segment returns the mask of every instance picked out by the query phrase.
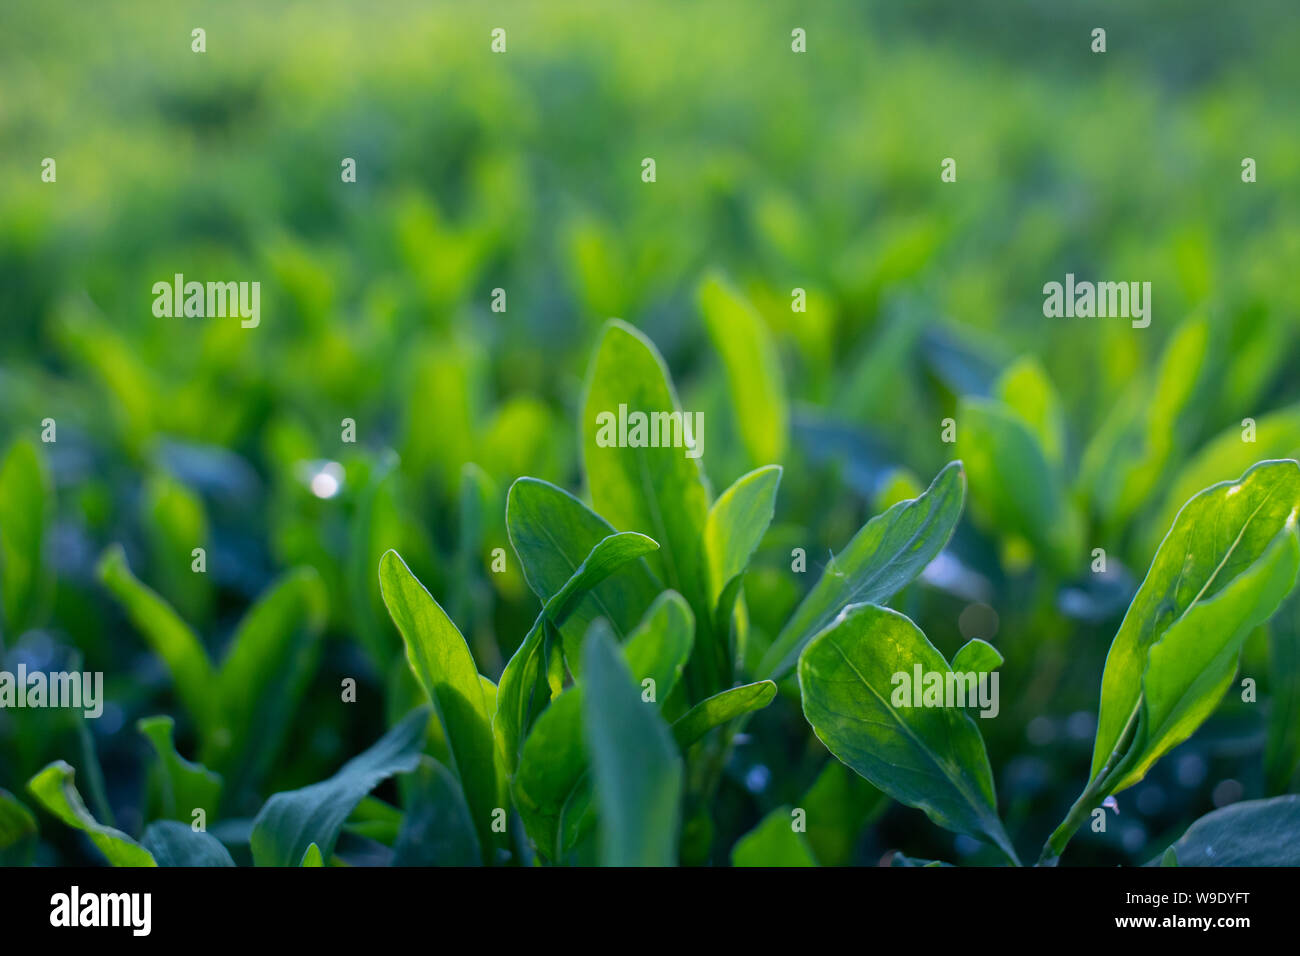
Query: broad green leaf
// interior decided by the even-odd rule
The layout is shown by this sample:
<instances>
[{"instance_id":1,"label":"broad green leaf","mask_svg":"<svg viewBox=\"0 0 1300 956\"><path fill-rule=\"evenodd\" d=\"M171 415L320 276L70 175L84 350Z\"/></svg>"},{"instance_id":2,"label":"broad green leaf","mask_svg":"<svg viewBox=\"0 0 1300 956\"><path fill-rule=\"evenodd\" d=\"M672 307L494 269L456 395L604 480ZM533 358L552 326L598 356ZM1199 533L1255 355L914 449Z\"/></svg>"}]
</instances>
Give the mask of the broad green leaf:
<instances>
[{"instance_id":1,"label":"broad green leaf","mask_svg":"<svg viewBox=\"0 0 1300 956\"><path fill-rule=\"evenodd\" d=\"M894 700L907 687L894 681L894 675L905 674L910 678L918 665L924 673L949 674L949 665L915 624L898 612L872 605L852 606L831 626L813 640L801 656L798 671L805 717L831 753L896 800L921 809L939 826L991 842L1014 861L1015 853L997 815L992 773L982 737L970 715L957 706L896 706Z\"/></svg>"},{"instance_id":2,"label":"broad green leaf","mask_svg":"<svg viewBox=\"0 0 1300 956\"><path fill-rule=\"evenodd\" d=\"M1249 866L1300 867L1300 795L1290 794L1263 800L1242 801L1221 808L1199 818L1170 849L1178 866L1214 866L1218 867Z\"/></svg>"},{"instance_id":3,"label":"broad green leaf","mask_svg":"<svg viewBox=\"0 0 1300 956\"><path fill-rule=\"evenodd\" d=\"M28 790L46 810L69 826L83 831L112 866L157 866L156 861L150 853L124 833L111 827L98 823L86 807L75 785L75 771L69 764L60 760L48 765L28 782Z\"/></svg>"},{"instance_id":4,"label":"broad green leaf","mask_svg":"<svg viewBox=\"0 0 1300 956\"><path fill-rule=\"evenodd\" d=\"M144 506L154 582L158 591L185 619L201 621L207 619L210 609L212 587L210 575L192 571L193 549L199 547L210 548L208 522L201 498L180 481L162 471L151 477L144 490Z\"/></svg>"},{"instance_id":5,"label":"broad green leaf","mask_svg":"<svg viewBox=\"0 0 1300 956\"><path fill-rule=\"evenodd\" d=\"M648 339L623 321L608 321L588 377L580 428L586 477L595 510L617 528L645 533L658 542L661 550L647 560L662 582L685 596L695 612L698 624L708 626L702 535L711 497L698 458L688 457L689 448L661 444L657 447L631 445L638 438L630 429L624 446L618 425L608 426L608 422L637 412L662 425L663 418L681 410L662 357ZM706 435L694 436L697 450L702 450ZM694 426L694 414L686 415ZM644 437L649 442L648 425Z\"/></svg>"},{"instance_id":6,"label":"broad green leaf","mask_svg":"<svg viewBox=\"0 0 1300 956\"><path fill-rule=\"evenodd\" d=\"M520 478L511 486L507 499L506 520L510 541L519 558L526 581L544 605L565 586L598 543L616 532L614 528L573 496L554 485L534 478ZM590 590L561 628L570 669L579 670L582 635L597 617L604 617L620 640L625 639L662 588L643 561L632 561Z\"/></svg>"},{"instance_id":7,"label":"broad green leaf","mask_svg":"<svg viewBox=\"0 0 1300 956\"><path fill-rule=\"evenodd\" d=\"M9 792L0 787L0 867L30 865L34 851L37 834L36 820L28 808Z\"/></svg>"},{"instance_id":8,"label":"broad green leaf","mask_svg":"<svg viewBox=\"0 0 1300 956\"><path fill-rule=\"evenodd\" d=\"M702 738L711 730L745 714L764 708L775 698L777 690L776 684L769 680L764 680L731 688L699 702L671 726L674 738L683 751Z\"/></svg>"},{"instance_id":9,"label":"broad green leaf","mask_svg":"<svg viewBox=\"0 0 1300 956\"><path fill-rule=\"evenodd\" d=\"M553 861L562 861L596 821L592 812L588 756L582 733L582 684L565 691L539 715L523 747L514 785L515 801L528 834L543 855ZM673 690L689 657L693 632L691 611L682 597L674 592L665 592L647 612L643 621L621 648L628 667L645 701L644 679L654 680L654 701L662 704Z\"/></svg>"},{"instance_id":10,"label":"broad green leaf","mask_svg":"<svg viewBox=\"0 0 1300 956\"><path fill-rule=\"evenodd\" d=\"M651 606L641 623L623 645L623 652L634 680L640 687L647 678L654 681L655 702L664 702L675 687L690 656L694 634L694 618L689 606L677 592L665 591Z\"/></svg>"},{"instance_id":11,"label":"broad green leaf","mask_svg":"<svg viewBox=\"0 0 1300 956\"><path fill-rule=\"evenodd\" d=\"M1082 559L1082 525L1080 516L1067 495L1062 468L1050 462L1031 428L1007 407L998 402L967 397L960 402L957 410L958 447L970 482L972 510L983 525L1007 539L1028 541L1038 555L1060 574L1069 574Z\"/></svg>"},{"instance_id":12,"label":"broad green leaf","mask_svg":"<svg viewBox=\"0 0 1300 956\"><path fill-rule=\"evenodd\" d=\"M1258 417L1254 424L1254 442L1245 441L1246 425L1233 424L1201 448L1179 471L1168 487L1161 507L1154 517L1147 537L1149 550L1155 550L1185 503L1203 489L1222 481L1233 481L1260 460L1300 458L1300 406L1293 406Z\"/></svg>"},{"instance_id":13,"label":"broad green leaf","mask_svg":"<svg viewBox=\"0 0 1300 956\"><path fill-rule=\"evenodd\" d=\"M513 771L519 751L539 704L535 692L538 680L546 677L547 634L563 624L589 591L616 571L658 547L653 540L634 532L619 532L600 540L565 584L549 598L534 624L504 669L499 686L498 707L493 729L502 742L508 767Z\"/></svg>"},{"instance_id":14,"label":"broad green leaf","mask_svg":"<svg viewBox=\"0 0 1300 956\"><path fill-rule=\"evenodd\" d=\"M235 863L229 852L220 841L206 831L195 831L189 824L173 820L160 820L152 823L146 828L142 837L142 844L153 856L159 867L234 867Z\"/></svg>"},{"instance_id":15,"label":"broad green leaf","mask_svg":"<svg viewBox=\"0 0 1300 956\"><path fill-rule=\"evenodd\" d=\"M781 806L770 812L755 828L739 838L732 848L731 857L732 865L738 867L817 867L817 862L803 833L795 831L791 806Z\"/></svg>"},{"instance_id":16,"label":"broad green leaf","mask_svg":"<svg viewBox=\"0 0 1300 956\"><path fill-rule=\"evenodd\" d=\"M36 443L19 439L12 444L0 465L0 635L7 634L13 639L35 623L43 612L50 586L44 555L44 541L53 509L53 486Z\"/></svg>"},{"instance_id":17,"label":"broad green leaf","mask_svg":"<svg viewBox=\"0 0 1300 956\"><path fill-rule=\"evenodd\" d=\"M393 866L479 866L482 860L482 853L474 823L461 786L449 769L431 758L423 756L416 771L410 776L406 801L407 809L394 848Z\"/></svg>"},{"instance_id":18,"label":"broad green leaf","mask_svg":"<svg viewBox=\"0 0 1300 956\"><path fill-rule=\"evenodd\" d=\"M709 569L711 608L716 608L720 598L729 583L744 572L751 556L761 541L773 517L777 490L782 472L781 466L771 465L751 472L740 478L717 499L709 511L705 527L705 547Z\"/></svg>"},{"instance_id":19,"label":"broad green leaf","mask_svg":"<svg viewBox=\"0 0 1300 956\"><path fill-rule=\"evenodd\" d=\"M598 810L600 857L603 866L668 866L676 864L681 801L684 774L681 758L667 726L653 706L642 702L640 693L607 626L597 620L583 645L584 687L582 702L583 725L591 760L594 793Z\"/></svg>"},{"instance_id":20,"label":"broad green leaf","mask_svg":"<svg viewBox=\"0 0 1300 956\"><path fill-rule=\"evenodd\" d=\"M406 717L366 751L349 761L329 779L298 790L277 793L267 800L254 820L250 841L254 864L260 866L298 866L312 842L319 847L323 857L331 856L340 829L358 803L378 784L394 774L411 772L418 764L429 718L427 708L419 708Z\"/></svg>"},{"instance_id":21,"label":"broad green leaf","mask_svg":"<svg viewBox=\"0 0 1300 956\"><path fill-rule=\"evenodd\" d=\"M1095 780L1118 749L1124 756L1105 791L1112 794L1138 781L1161 754L1188 737L1214 708L1234 674L1241 644L1248 632L1272 614L1294 584L1300 561L1300 541L1294 528L1300 504L1300 467L1294 460L1258 463L1237 482L1225 482L1206 489L1186 503L1160 548L1111 645L1103 675L1098 726L1090 778ZM1129 727L1136 726L1131 742L1125 739Z\"/></svg>"},{"instance_id":22,"label":"broad green leaf","mask_svg":"<svg viewBox=\"0 0 1300 956\"><path fill-rule=\"evenodd\" d=\"M168 716L158 716L139 720L136 727L151 743L158 758L157 773L163 817L192 824L192 810L203 809L208 818L216 818L223 782L221 776L201 765L182 758L176 751L173 738L174 720Z\"/></svg>"},{"instance_id":23,"label":"broad green leaf","mask_svg":"<svg viewBox=\"0 0 1300 956\"><path fill-rule=\"evenodd\" d=\"M323 858L319 846L314 842L309 845L300 862L299 866L307 868L323 868L324 864Z\"/></svg>"},{"instance_id":24,"label":"broad green leaf","mask_svg":"<svg viewBox=\"0 0 1300 956\"><path fill-rule=\"evenodd\" d=\"M207 654L195 633L160 596L136 579L128 567L123 549L116 545L109 548L100 560L98 570L99 578L121 603L129 618L168 667L179 696L205 736L209 736L218 728L220 719L220 701L215 675Z\"/></svg>"},{"instance_id":25,"label":"broad green leaf","mask_svg":"<svg viewBox=\"0 0 1300 956\"><path fill-rule=\"evenodd\" d=\"M951 668L954 672L967 673L988 673L996 670L1003 664L1003 657L992 645L976 637L963 645L953 657Z\"/></svg>"},{"instance_id":26,"label":"broad green leaf","mask_svg":"<svg viewBox=\"0 0 1300 956\"><path fill-rule=\"evenodd\" d=\"M1033 357L1023 356L1004 371L995 386L995 391L1001 402L1016 413L1035 435L1048 461L1058 466L1063 462L1065 447L1065 426L1063 413L1055 389L1042 366Z\"/></svg>"},{"instance_id":27,"label":"broad green leaf","mask_svg":"<svg viewBox=\"0 0 1300 956\"><path fill-rule=\"evenodd\" d=\"M304 567L291 570L275 581L244 616L232 638L229 649L215 678L222 705L222 731L229 743L226 749L219 742L203 752L219 767L238 760L243 776L241 783L251 786L260 779L281 748L317 660L319 638L327 617L327 599L324 585L315 570ZM216 757L228 751L230 757Z\"/></svg>"},{"instance_id":28,"label":"broad green leaf","mask_svg":"<svg viewBox=\"0 0 1300 956\"><path fill-rule=\"evenodd\" d=\"M832 561L819 580L792 615L760 663L759 675L777 680L793 668L806 644L851 604L882 604L921 573L946 545L960 517L965 493L965 478L960 461L945 466L921 497L900 503L870 520Z\"/></svg>"},{"instance_id":29,"label":"broad green leaf","mask_svg":"<svg viewBox=\"0 0 1300 956\"><path fill-rule=\"evenodd\" d=\"M722 360L734 409L737 427L751 463L755 465L781 461L785 455L789 416L780 359L769 328L747 300L718 276L712 274L702 283L699 293L700 309L712 341Z\"/></svg>"},{"instance_id":30,"label":"broad green leaf","mask_svg":"<svg viewBox=\"0 0 1300 956\"><path fill-rule=\"evenodd\" d=\"M384 601L406 645L408 662L434 706L450 748L452 767L462 785L485 851L495 843L490 830L492 811L499 803L492 721L477 668L464 637L435 600L393 551L384 553L379 572Z\"/></svg>"}]
</instances>

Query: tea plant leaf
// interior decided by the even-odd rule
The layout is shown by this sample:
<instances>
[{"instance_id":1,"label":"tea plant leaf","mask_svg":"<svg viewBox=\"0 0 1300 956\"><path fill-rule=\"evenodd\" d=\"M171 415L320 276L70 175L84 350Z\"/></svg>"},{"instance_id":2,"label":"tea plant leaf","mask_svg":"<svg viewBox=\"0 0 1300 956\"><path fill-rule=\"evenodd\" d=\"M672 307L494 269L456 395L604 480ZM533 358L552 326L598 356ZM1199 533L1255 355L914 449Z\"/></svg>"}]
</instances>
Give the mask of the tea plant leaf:
<instances>
[{"instance_id":1,"label":"tea plant leaf","mask_svg":"<svg viewBox=\"0 0 1300 956\"><path fill-rule=\"evenodd\" d=\"M631 445L632 436L612 435L614 442L602 448L600 422L606 416L621 417L619 412L668 415L681 409L662 358L647 337L625 323L613 319L607 323L588 377L580 428L586 477L595 510L617 528L648 534L660 544L659 552L647 560L662 582L687 597L701 627L708 624L701 536L708 512L710 496L698 458L687 457L687 448L663 444L657 447ZM705 435L694 436L702 450Z\"/></svg>"},{"instance_id":2,"label":"tea plant leaf","mask_svg":"<svg viewBox=\"0 0 1300 956\"><path fill-rule=\"evenodd\" d=\"M299 866L303 868L322 868L324 863L321 851L318 845L314 842L309 845L300 862Z\"/></svg>"},{"instance_id":3,"label":"tea plant leaf","mask_svg":"<svg viewBox=\"0 0 1300 956\"><path fill-rule=\"evenodd\" d=\"M34 624L43 612L51 582L45 565L44 540L52 512L53 486L37 445L27 440L18 440L12 444L0 465L0 625L3 629L0 633L15 637Z\"/></svg>"},{"instance_id":4,"label":"tea plant leaf","mask_svg":"<svg viewBox=\"0 0 1300 956\"><path fill-rule=\"evenodd\" d=\"M593 786L599 811L599 846L602 866L670 866L676 862L683 775L682 761L668 729L654 707L643 703L607 625L597 620L584 642L584 687L582 701L583 726L591 758Z\"/></svg>"},{"instance_id":5,"label":"tea plant leaf","mask_svg":"<svg viewBox=\"0 0 1300 956\"><path fill-rule=\"evenodd\" d=\"M339 830L358 803L382 781L395 774L411 772L418 764L429 718L428 708L419 708L408 715L366 751L349 761L329 779L298 790L277 793L268 799L255 818L249 841L255 866L297 866L313 842L325 857L332 855Z\"/></svg>"},{"instance_id":6,"label":"tea plant leaf","mask_svg":"<svg viewBox=\"0 0 1300 956\"><path fill-rule=\"evenodd\" d=\"M27 807L9 792L0 787L0 866L29 866L33 856L37 834L36 819Z\"/></svg>"},{"instance_id":7,"label":"tea plant leaf","mask_svg":"<svg viewBox=\"0 0 1300 956\"><path fill-rule=\"evenodd\" d=\"M319 638L326 622L327 599L323 582L315 570L304 567L288 571L270 586L241 620L215 679L222 710L222 731L229 743L204 749L205 756L221 767L238 760L245 786L258 781L284 741L299 700L315 667ZM219 760L217 754L231 755Z\"/></svg>"},{"instance_id":8,"label":"tea plant leaf","mask_svg":"<svg viewBox=\"0 0 1300 956\"><path fill-rule=\"evenodd\" d=\"M768 679L731 688L702 701L673 723L672 730L675 740L683 751L702 738L711 730L747 713L765 708L776 697L777 685Z\"/></svg>"},{"instance_id":9,"label":"tea plant leaf","mask_svg":"<svg viewBox=\"0 0 1300 956\"><path fill-rule=\"evenodd\" d=\"M142 837L142 844L153 856L159 867L234 867L235 863L228 850L213 836L205 831L194 831L190 825L176 820L163 820L153 822L146 828Z\"/></svg>"},{"instance_id":10,"label":"tea plant leaf","mask_svg":"<svg viewBox=\"0 0 1300 956\"><path fill-rule=\"evenodd\" d=\"M792 807L780 806L772 811L753 829L738 839L731 850L731 864L736 867L814 867L818 865L804 835L793 829Z\"/></svg>"},{"instance_id":11,"label":"tea plant leaf","mask_svg":"<svg viewBox=\"0 0 1300 956\"><path fill-rule=\"evenodd\" d=\"M527 583L545 605L571 578L599 542L615 533L615 529L573 496L554 485L534 478L521 478L513 483L507 497L506 520L510 541L519 558ZM576 674L580 668L580 644L591 622L604 616L619 639L625 639L662 588L643 561L632 561L591 589L561 628L569 666Z\"/></svg>"},{"instance_id":12,"label":"tea plant leaf","mask_svg":"<svg viewBox=\"0 0 1300 956\"><path fill-rule=\"evenodd\" d=\"M1300 562L1300 541L1294 528L1300 504L1300 465L1293 461L1260 462L1237 481L1214 485L1188 501L1159 549L1111 645L1103 675L1099 717L1090 781L1095 781L1107 767L1111 777L1103 789L1112 794L1140 780L1151 764L1170 748L1188 737L1213 709L1234 675L1241 643L1249 631L1271 615L1294 585ZM1117 766L1110 758L1115 752L1125 757Z\"/></svg>"},{"instance_id":13,"label":"tea plant leaf","mask_svg":"<svg viewBox=\"0 0 1300 956\"><path fill-rule=\"evenodd\" d=\"M406 800L407 808L394 847L393 866L479 866L482 859L482 853L470 809L466 802L462 788L450 770L431 758L422 755L419 765L409 779Z\"/></svg>"},{"instance_id":14,"label":"tea plant leaf","mask_svg":"<svg viewBox=\"0 0 1300 956\"><path fill-rule=\"evenodd\" d=\"M965 478L961 462L952 462L941 471L921 497L900 503L868 521L834 559L782 629L760 663L759 676L777 680L794 667L804 646L851 604L882 604L916 577L946 545L960 517L965 493Z\"/></svg>"},{"instance_id":15,"label":"tea plant leaf","mask_svg":"<svg viewBox=\"0 0 1300 956\"><path fill-rule=\"evenodd\" d=\"M211 736L218 726L220 718L216 679L209 658L199 639L165 600L134 577L127 564L125 554L120 545L114 545L105 552L98 566L99 578L121 603L129 618L168 667L176 687L177 694L197 723L203 736Z\"/></svg>"},{"instance_id":16,"label":"tea plant leaf","mask_svg":"<svg viewBox=\"0 0 1300 956\"><path fill-rule=\"evenodd\" d=\"M781 466L769 465L742 476L715 501L707 516L704 539L709 571L711 608L716 608L728 584L744 572L751 556L761 541L773 517L777 490L782 473Z\"/></svg>"},{"instance_id":17,"label":"tea plant leaf","mask_svg":"<svg viewBox=\"0 0 1300 956\"><path fill-rule=\"evenodd\" d=\"M1003 657L992 645L980 639L976 638L963 645L953 657L951 668L954 672L967 673L988 673L996 670L1003 664Z\"/></svg>"},{"instance_id":18,"label":"tea plant leaf","mask_svg":"<svg viewBox=\"0 0 1300 956\"><path fill-rule=\"evenodd\" d=\"M800 659L798 672L805 717L831 753L896 800L921 809L939 826L991 842L1015 862L1016 855L997 815L992 773L982 736L971 717L958 707L895 706L893 700L902 688L892 679L895 674L913 675L918 665L923 673L949 674L949 665L915 624L897 612L871 604L848 608L839 619L809 644Z\"/></svg>"},{"instance_id":19,"label":"tea plant leaf","mask_svg":"<svg viewBox=\"0 0 1300 956\"><path fill-rule=\"evenodd\" d=\"M966 397L957 406L958 446L970 481L972 508L985 526L995 529L999 534L1029 541L1037 554L1060 574L1070 574L1082 557L1082 525L1080 516L1068 496L1061 467L1050 462L1030 427L1002 403Z\"/></svg>"},{"instance_id":20,"label":"tea plant leaf","mask_svg":"<svg viewBox=\"0 0 1300 956\"><path fill-rule=\"evenodd\" d=\"M752 464L781 461L785 455L789 417L780 359L770 330L748 301L718 276L712 274L702 283L699 293L699 304L710 338L722 359L739 433Z\"/></svg>"},{"instance_id":21,"label":"tea plant leaf","mask_svg":"<svg viewBox=\"0 0 1300 956\"><path fill-rule=\"evenodd\" d=\"M549 598L534 624L504 669L499 687L497 715L494 722L494 731L501 739L508 767L513 771L517 763L518 753L536 710L535 690L538 679L544 677L547 629L562 625L589 591L616 571L657 548L656 541L634 532L619 532L600 540L565 584Z\"/></svg>"},{"instance_id":22,"label":"tea plant leaf","mask_svg":"<svg viewBox=\"0 0 1300 956\"><path fill-rule=\"evenodd\" d=\"M383 554L379 574L384 601L406 645L408 663L433 704L450 748L452 767L462 785L484 848L492 844L490 825L492 809L497 806L496 752L491 721L479 674L466 641L452 621L394 551ZM322 844L323 851L332 850L332 845Z\"/></svg>"},{"instance_id":23,"label":"tea plant leaf","mask_svg":"<svg viewBox=\"0 0 1300 956\"><path fill-rule=\"evenodd\" d=\"M170 819L191 823L193 809L203 809L208 816L216 817L223 783L222 777L199 764L188 761L177 753L173 740L174 720L168 716L157 716L138 720L136 727L150 742L158 758L157 776L161 793L162 815Z\"/></svg>"},{"instance_id":24,"label":"tea plant leaf","mask_svg":"<svg viewBox=\"0 0 1300 956\"><path fill-rule=\"evenodd\" d=\"M1197 820L1165 853L1173 852L1177 866L1258 866L1289 867L1300 866L1300 795L1290 794L1267 799L1238 802L1213 811Z\"/></svg>"},{"instance_id":25,"label":"tea plant leaf","mask_svg":"<svg viewBox=\"0 0 1300 956\"><path fill-rule=\"evenodd\" d=\"M51 763L35 775L27 784L29 791L46 810L69 826L82 831L113 866L157 866L154 856L120 830L98 823L86 807L75 785L75 770L62 759Z\"/></svg>"}]
</instances>

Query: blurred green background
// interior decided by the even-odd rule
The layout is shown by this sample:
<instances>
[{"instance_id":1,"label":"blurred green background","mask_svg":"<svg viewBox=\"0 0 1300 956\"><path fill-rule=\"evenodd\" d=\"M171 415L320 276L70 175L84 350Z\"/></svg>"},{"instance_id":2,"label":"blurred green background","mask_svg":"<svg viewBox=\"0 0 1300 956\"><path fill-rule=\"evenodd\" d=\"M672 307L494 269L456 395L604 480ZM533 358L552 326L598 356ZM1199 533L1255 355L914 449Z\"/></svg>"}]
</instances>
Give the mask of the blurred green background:
<instances>
[{"instance_id":1,"label":"blurred green background","mask_svg":"<svg viewBox=\"0 0 1300 956\"><path fill-rule=\"evenodd\" d=\"M1085 782L1104 655L1128 600L1181 501L1257 459L1300 454L1300 132L1295 119L1300 23L1294 3L1097 3L560 3L6 3L0 10L0 444L37 442L53 489L43 557L44 602L4 630L5 666L104 670L110 706L97 722L64 712L0 712L0 786L16 794L47 761L64 757L85 777L94 751L119 828L134 832L146 820L148 747L134 721L173 713L182 754L194 740L166 673L95 576L100 553L120 541L134 573L174 604L218 658L240 617L277 574L307 564L322 575L329 600L322 652L310 663L279 754L231 817L249 816L267 794L319 780L375 739L417 696L376 589L378 555L395 546L459 623L484 671L494 678L537 612L504 533L503 500L512 479L533 474L582 494L576 428L583 376L602 321L617 315L641 327L663 351L687 408L706 411L705 467L716 491L753 466L721 355L701 312L700 283L719 274L751 305L776 344L791 412L777 516L746 587L753 630L771 639L823 563L872 514L965 451L939 441L940 422L973 396L1016 404L1013 382L1048 383L1057 398L1040 430L1073 532L1067 558L1007 526L995 478L971 469L967 515L941 564L895 600L948 656L970 635L989 638L1004 654L1001 716L983 721L1008 829L1022 847L1036 848ZM1214 805L1294 788L1299 612L1294 600L1248 644L1242 673L1261 685L1257 704L1231 693L1208 725L1126 794L1107 834L1081 833L1068 862L1143 863ZM715 861L773 806L799 805L828 762L788 688L735 748L715 811ZM824 860L875 864L889 849L961 862L992 862L991 852L848 785L838 799L847 836ZM1044 319L1041 288L1069 271L1082 279L1151 281L1155 311L1147 330L1113 319ZM262 282L261 327L243 330L237 319L154 318L151 286L172 277ZM96 862L86 843L45 817L37 862ZM1257 448L1235 450L1243 417L1260 423ZM807 549L811 576L790 573L791 548ZM342 678L359 680L358 703L339 705ZM207 548L208 574L189 573L193 546ZM491 28L507 29L507 54L489 52ZM1107 574L1090 574L1088 552L1107 551ZM509 552L507 573L487 569L494 547ZM356 158L357 183L339 182L342 158ZM1094 26L1108 30L1106 54L1089 51ZM957 159L958 182L939 182L944 157ZM807 54L791 53L792 28L807 30ZM190 52L192 28L207 30L207 53ZM1258 183L1241 182L1245 156L1258 161ZM40 181L43 158L57 160L57 183ZM340 442L342 419L356 420L356 444ZM657 182L641 182L642 158L656 159ZM807 312L790 311L793 288L807 290ZM39 443L45 418L57 422L57 442ZM507 290L507 312L490 310L494 288Z\"/></svg>"}]
</instances>

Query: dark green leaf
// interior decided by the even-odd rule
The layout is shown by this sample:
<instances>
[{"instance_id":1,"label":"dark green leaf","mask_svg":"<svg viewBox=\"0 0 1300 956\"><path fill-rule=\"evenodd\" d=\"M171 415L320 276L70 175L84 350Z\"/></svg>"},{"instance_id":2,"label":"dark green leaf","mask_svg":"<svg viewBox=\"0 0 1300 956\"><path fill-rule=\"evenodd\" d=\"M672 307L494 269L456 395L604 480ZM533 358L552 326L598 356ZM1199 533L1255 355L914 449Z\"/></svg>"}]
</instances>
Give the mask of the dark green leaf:
<instances>
[{"instance_id":1,"label":"dark green leaf","mask_svg":"<svg viewBox=\"0 0 1300 956\"><path fill-rule=\"evenodd\" d=\"M478 866L483 858L476 830L460 784L450 770L427 756L421 758L419 766L411 776L407 792L407 809L394 848L393 866Z\"/></svg>"},{"instance_id":2,"label":"dark green leaf","mask_svg":"<svg viewBox=\"0 0 1300 956\"><path fill-rule=\"evenodd\" d=\"M1197 820L1166 853L1173 852L1176 865L1184 867L1209 866L1223 867L1246 866L1300 867L1300 795L1290 794L1267 799L1238 802L1216 810Z\"/></svg>"},{"instance_id":3,"label":"dark green leaf","mask_svg":"<svg viewBox=\"0 0 1300 956\"><path fill-rule=\"evenodd\" d=\"M229 853L219 840L205 831L194 831L190 825L173 820L163 820L152 823L145 829L142 839L143 845L154 857L159 867L234 867L235 863Z\"/></svg>"}]
</instances>

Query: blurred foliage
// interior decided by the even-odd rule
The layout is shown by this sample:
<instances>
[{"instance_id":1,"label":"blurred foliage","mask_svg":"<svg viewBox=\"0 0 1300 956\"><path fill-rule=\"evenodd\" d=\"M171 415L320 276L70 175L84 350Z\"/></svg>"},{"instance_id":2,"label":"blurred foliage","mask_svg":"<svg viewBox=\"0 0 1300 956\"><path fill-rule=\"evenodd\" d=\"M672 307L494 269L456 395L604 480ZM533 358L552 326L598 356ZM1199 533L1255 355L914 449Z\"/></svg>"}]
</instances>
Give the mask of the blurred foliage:
<instances>
[{"instance_id":1,"label":"blurred foliage","mask_svg":"<svg viewBox=\"0 0 1300 956\"><path fill-rule=\"evenodd\" d=\"M69 668L76 659L105 674L107 705L98 721L73 711L0 711L0 787L28 800L23 784L54 759L68 759L84 782L101 776L106 817L125 833L140 833L157 796L158 756L202 754L226 775L222 816L236 831L269 794L327 778L421 699L378 593L380 556L398 550L465 633L479 668L494 679L537 613L508 541L505 492L519 474L584 494L574 427L585 371L601 322L616 314L655 341L682 394L710 422L702 461L713 490L770 460L784 466L775 522L750 563L743 609L760 651L777 632L830 553L875 512L918 491L954 454L939 438L942 419L970 420L976 457L1009 447L1032 498L968 455L970 515L944 556L893 602L949 657L971 636L994 642L1004 657L1002 715L982 723L1008 829L1032 848L1087 779L1100 675L1111 637L1178 506L1261 458L1300 455L1300 136L1293 121L1300 22L1286 3L1003 4L996 17L954 0L740 3L10 4L0 10L0 543L4 557L2 655L9 668ZM805 840L774 851L791 860L874 863L901 848L910 858L995 862L996 853L927 825L831 762L800 716L796 688L756 715L730 756L698 858L740 863L794 806L818 806ZM1120 799L1122 813L1105 835L1082 832L1071 861L1145 862L1220 802L1294 790L1297 744L1296 599L1247 642L1241 673L1260 682L1251 704L1230 693L1209 724ZM139 580L176 607L197 680L291 681L221 715L187 711L183 690L95 568L120 543L122 587ZM1152 282L1155 320L1043 319L1041 285L1073 273ZM262 323L154 317L153 282L189 278L262 282ZM42 820L36 862L98 862L74 832ZM252 763L234 762L230 738L279 723ZM175 717L175 751L134 729L164 712ZM322 618L262 637L268 613ZM361 827L348 824L336 852L365 859ZM791 548L805 548L813 578L790 573ZM1103 24L1109 53L1088 52L1088 31ZM489 53L489 30L508 29L508 54ZM808 54L790 53L790 29L808 31ZM207 54L190 52L190 29L207 29ZM956 157L957 184L940 184L943 157ZM57 159L57 183L40 182L41 159ZM1242 184L1245 155L1259 162L1259 182ZM206 549L206 574L190 572L191 548ZM345 678L358 681L356 704L339 705ZM1258 422L1254 446L1240 442L1242 418ZM355 158L357 182L340 183L340 161ZM657 160L657 183L642 183L643 156ZM1092 574L1092 548L1105 548L1105 574ZM791 311L792 289L806 291L806 312Z\"/></svg>"}]
</instances>

